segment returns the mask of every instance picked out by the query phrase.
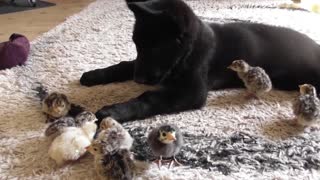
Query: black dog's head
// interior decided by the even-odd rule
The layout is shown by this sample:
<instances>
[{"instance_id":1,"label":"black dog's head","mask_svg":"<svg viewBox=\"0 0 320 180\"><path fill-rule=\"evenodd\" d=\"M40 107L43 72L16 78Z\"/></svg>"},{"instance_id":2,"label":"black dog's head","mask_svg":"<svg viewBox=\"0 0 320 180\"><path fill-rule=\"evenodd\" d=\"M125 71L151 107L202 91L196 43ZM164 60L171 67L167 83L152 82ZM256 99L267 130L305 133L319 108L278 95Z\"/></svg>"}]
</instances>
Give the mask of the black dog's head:
<instances>
[{"instance_id":1,"label":"black dog's head","mask_svg":"<svg viewBox=\"0 0 320 180\"><path fill-rule=\"evenodd\" d=\"M133 33L133 40L136 46L137 52L137 56L135 65L134 80L139 83L150 84L157 84L169 76L170 72L191 50L198 21L199 21L190 8L181 0L147 0L143 1L139 0L127 0L128 8L134 13L136 20Z\"/></svg>"}]
</instances>

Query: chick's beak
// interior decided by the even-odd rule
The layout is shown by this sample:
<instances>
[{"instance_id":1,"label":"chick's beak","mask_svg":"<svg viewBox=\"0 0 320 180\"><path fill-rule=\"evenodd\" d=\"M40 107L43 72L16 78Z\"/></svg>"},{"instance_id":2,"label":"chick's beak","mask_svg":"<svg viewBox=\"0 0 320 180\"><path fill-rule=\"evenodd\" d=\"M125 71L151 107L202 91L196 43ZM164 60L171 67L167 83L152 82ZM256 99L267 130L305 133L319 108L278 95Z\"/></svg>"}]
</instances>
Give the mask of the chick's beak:
<instances>
[{"instance_id":1,"label":"chick's beak","mask_svg":"<svg viewBox=\"0 0 320 180\"><path fill-rule=\"evenodd\" d=\"M176 138L172 133L168 133L167 135L167 139L170 140L171 140L175 141L176 139Z\"/></svg>"},{"instance_id":2,"label":"chick's beak","mask_svg":"<svg viewBox=\"0 0 320 180\"><path fill-rule=\"evenodd\" d=\"M84 148L86 149L87 150L88 150L90 146L88 146Z\"/></svg>"}]
</instances>

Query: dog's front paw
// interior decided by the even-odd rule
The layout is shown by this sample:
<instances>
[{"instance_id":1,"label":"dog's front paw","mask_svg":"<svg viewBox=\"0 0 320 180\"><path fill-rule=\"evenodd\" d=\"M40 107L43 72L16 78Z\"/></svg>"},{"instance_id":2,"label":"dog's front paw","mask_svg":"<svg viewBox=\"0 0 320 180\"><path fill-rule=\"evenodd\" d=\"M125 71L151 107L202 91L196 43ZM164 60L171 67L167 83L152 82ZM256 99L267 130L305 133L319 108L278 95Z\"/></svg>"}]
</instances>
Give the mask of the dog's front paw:
<instances>
[{"instance_id":1,"label":"dog's front paw","mask_svg":"<svg viewBox=\"0 0 320 180\"><path fill-rule=\"evenodd\" d=\"M92 86L100 84L99 81L99 77L98 79L96 71L91 71L87 72L83 73L83 74L80 79L80 84L86 86Z\"/></svg>"}]
</instances>

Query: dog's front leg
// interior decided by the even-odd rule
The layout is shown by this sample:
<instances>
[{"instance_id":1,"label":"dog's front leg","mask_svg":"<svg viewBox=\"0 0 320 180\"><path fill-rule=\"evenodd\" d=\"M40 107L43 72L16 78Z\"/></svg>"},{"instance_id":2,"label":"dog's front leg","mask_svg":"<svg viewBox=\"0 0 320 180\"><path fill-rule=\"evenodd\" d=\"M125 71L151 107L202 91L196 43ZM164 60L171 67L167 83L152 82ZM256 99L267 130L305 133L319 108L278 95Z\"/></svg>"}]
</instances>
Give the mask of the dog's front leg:
<instances>
[{"instance_id":1,"label":"dog's front leg","mask_svg":"<svg viewBox=\"0 0 320 180\"><path fill-rule=\"evenodd\" d=\"M123 61L118 64L102 69L98 69L90 71L83 73L82 78L81 76L80 81L81 85L90 86L98 85L101 84L105 84L115 82L120 82L133 79L134 67L134 61Z\"/></svg>"},{"instance_id":2,"label":"dog's front leg","mask_svg":"<svg viewBox=\"0 0 320 180\"><path fill-rule=\"evenodd\" d=\"M205 103L207 95L207 90L203 87L199 88L194 88L186 89L182 88L176 89L164 89L153 91L148 91L137 97L132 99L127 102L115 104L109 106L105 106L96 113L97 118L99 119L98 124L100 124L100 121L105 117L109 116L115 119L121 123L138 119L142 119L153 115L162 114L173 113L186 110L195 109L202 107Z\"/></svg>"}]
</instances>

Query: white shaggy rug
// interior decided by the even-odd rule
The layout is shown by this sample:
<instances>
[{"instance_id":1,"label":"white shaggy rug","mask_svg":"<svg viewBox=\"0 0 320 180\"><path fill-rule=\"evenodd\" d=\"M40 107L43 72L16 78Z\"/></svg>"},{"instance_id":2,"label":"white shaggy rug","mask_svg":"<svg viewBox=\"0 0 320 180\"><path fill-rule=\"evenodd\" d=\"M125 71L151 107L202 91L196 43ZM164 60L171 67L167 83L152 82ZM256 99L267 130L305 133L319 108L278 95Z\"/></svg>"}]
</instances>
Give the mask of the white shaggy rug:
<instances>
[{"instance_id":1,"label":"white shaggy rug","mask_svg":"<svg viewBox=\"0 0 320 180\"><path fill-rule=\"evenodd\" d=\"M52 91L58 91L66 94L75 103L81 104L95 112L99 108L107 104L125 101L140 94L150 88L130 82L113 84L88 88L79 85L79 79L82 73L89 70L109 66L124 60L134 59L136 54L134 45L131 41L131 34L134 21L133 16L128 10L123 0L98 0L79 13L69 18L63 23L32 42L31 53L26 66L18 67L0 71L0 179L95 179L96 177L92 164L93 158L90 154L72 164L62 168L57 168L53 160L48 157L47 152L50 142L43 134L46 127L45 116L41 113L39 100L34 97L35 93L31 90L37 82L41 82ZM275 90L265 96L261 102L244 100L244 91L240 89L210 92L208 98L206 106L201 109L177 114L157 116L125 125L137 139L137 148L141 148L141 144L150 128L162 122L168 122L177 124L186 136L186 144L180 156L182 162L188 166L169 169L163 167L159 170L153 163L149 170L140 175L137 179L260 179L319 179L320 153L319 130L315 129L301 130L290 125L290 121L293 117L290 101L296 96L297 92L284 92ZM244 0L189 0L188 3L202 19L210 22L246 21L259 22L290 27L309 35L320 43L320 15L301 11L294 11L275 8L278 3L285 2L280 0Z\"/></svg>"}]
</instances>

